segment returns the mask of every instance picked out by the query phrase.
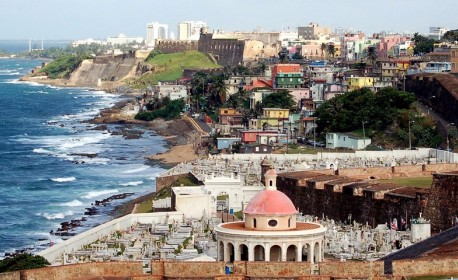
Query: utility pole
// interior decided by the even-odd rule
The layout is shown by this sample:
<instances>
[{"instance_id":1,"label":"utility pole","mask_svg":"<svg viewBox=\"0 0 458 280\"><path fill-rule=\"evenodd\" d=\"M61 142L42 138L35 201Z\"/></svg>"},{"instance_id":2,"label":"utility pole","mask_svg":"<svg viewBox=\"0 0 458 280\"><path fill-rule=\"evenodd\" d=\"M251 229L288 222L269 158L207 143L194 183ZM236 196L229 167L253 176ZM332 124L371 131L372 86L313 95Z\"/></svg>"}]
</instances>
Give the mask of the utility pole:
<instances>
[{"instance_id":1,"label":"utility pole","mask_svg":"<svg viewBox=\"0 0 458 280\"><path fill-rule=\"evenodd\" d=\"M363 135L363 147L364 145L363 149L367 148L366 147L365 142L365 128L364 126L366 122L367 124L367 121L362 121Z\"/></svg>"},{"instance_id":2,"label":"utility pole","mask_svg":"<svg viewBox=\"0 0 458 280\"><path fill-rule=\"evenodd\" d=\"M411 143L411 123L415 122L413 120L409 120L408 126L408 130L409 144L409 150L413 149L412 148Z\"/></svg>"}]
</instances>

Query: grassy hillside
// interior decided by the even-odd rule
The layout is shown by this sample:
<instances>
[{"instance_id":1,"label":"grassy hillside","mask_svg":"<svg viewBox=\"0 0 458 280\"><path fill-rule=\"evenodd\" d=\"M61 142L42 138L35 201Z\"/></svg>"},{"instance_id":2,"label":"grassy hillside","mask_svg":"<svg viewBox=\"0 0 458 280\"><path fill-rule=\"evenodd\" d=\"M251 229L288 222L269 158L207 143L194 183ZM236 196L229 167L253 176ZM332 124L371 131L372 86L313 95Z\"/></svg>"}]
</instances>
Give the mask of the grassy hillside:
<instances>
[{"instance_id":1,"label":"grassy hillside","mask_svg":"<svg viewBox=\"0 0 458 280\"><path fill-rule=\"evenodd\" d=\"M154 67L151 73L145 74L140 78L134 82L134 85L138 87L143 87L149 84L156 84L160 81L172 81L182 77L183 69L188 68L198 69L211 68L220 68L221 66L212 62L206 55L197 51L189 51L185 52L182 52L170 54L159 54L148 60L146 62Z\"/></svg>"}]
</instances>

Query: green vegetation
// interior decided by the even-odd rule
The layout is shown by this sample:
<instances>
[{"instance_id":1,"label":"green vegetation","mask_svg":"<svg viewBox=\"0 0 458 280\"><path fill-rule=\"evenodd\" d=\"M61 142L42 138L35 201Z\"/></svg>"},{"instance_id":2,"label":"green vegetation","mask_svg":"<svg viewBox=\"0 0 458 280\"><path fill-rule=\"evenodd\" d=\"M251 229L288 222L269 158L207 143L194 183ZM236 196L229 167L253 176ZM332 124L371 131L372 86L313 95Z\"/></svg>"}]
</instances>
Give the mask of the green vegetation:
<instances>
[{"instance_id":1,"label":"green vegetation","mask_svg":"<svg viewBox=\"0 0 458 280\"><path fill-rule=\"evenodd\" d=\"M39 256L26 253L24 254L17 255L13 257L4 259L0 261L0 273L11 271L25 270L30 269L40 268L49 265L49 263L44 257Z\"/></svg>"},{"instance_id":2,"label":"green vegetation","mask_svg":"<svg viewBox=\"0 0 458 280\"><path fill-rule=\"evenodd\" d=\"M92 57L85 55L74 55L64 54L45 66L39 70L39 73L46 73L47 76L52 79L61 78L69 78L71 73L80 65L83 60Z\"/></svg>"},{"instance_id":3,"label":"green vegetation","mask_svg":"<svg viewBox=\"0 0 458 280\"><path fill-rule=\"evenodd\" d=\"M454 30L450 30L445 33L441 40L441 41L445 41L452 42L458 41L458 29Z\"/></svg>"},{"instance_id":4,"label":"green vegetation","mask_svg":"<svg viewBox=\"0 0 458 280\"><path fill-rule=\"evenodd\" d=\"M228 200L226 199L230 196L227 194L222 194L224 195L219 195L217 196L217 200L223 201Z\"/></svg>"},{"instance_id":5,"label":"green vegetation","mask_svg":"<svg viewBox=\"0 0 458 280\"><path fill-rule=\"evenodd\" d=\"M192 69L219 68L221 67L214 63L204 54L197 51L189 51L185 52L168 54L159 54L155 52L147 58L146 62L154 67L151 73L145 74L140 78L132 83L133 87L143 88L151 84L156 84L160 81L174 81L181 77L185 68Z\"/></svg>"},{"instance_id":6,"label":"green vegetation","mask_svg":"<svg viewBox=\"0 0 458 280\"><path fill-rule=\"evenodd\" d=\"M380 180L381 183L395 183L393 184L403 185L411 187L427 188L431 188L432 182L432 177L410 177L408 178L396 178L384 180Z\"/></svg>"},{"instance_id":7,"label":"green vegetation","mask_svg":"<svg viewBox=\"0 0 458 280\"><path fill-rule=\"evenodd\" d=\"M233 216L234 215L237 219L241 221L242 219L243 221L243 215L242 211L236 211L238 212L234 212Z\"/></svg>"},{"instance_id":8,"label":"green vegetation","mask_svg":"<svg viewBox=\"0 0 458 280\"><path fill-rule=\"evenodd\" d=\"M295 103L293 96L286 90L279 90L268 95L264 98L262 102L262 106L265 108L277 108L290 109L290 110L294 109Z\"/></svg>"},{"instance_id":9,"label":"green vegetation","mask_svg":"<svg viewBox=\"0 0 458 280\"><path fill-rule=\"evenodd\" d=\"M182 186L180 185L187 186L196 186L200 185L196 183L189 177L181 177L175 182L174 182L172 186Z\"/></svg>"},{"instance_id":10,"label":"green vegetation","mask_svg":"<svg viewBox=\"0 0 458 280\"><path fill-rule=\"evenodd\" d=\"M318 117L317 122L317 133L320 133L322 138L326 132L343 132L352 134L363 137L362 128L363 121L365 125L365 136L373 138L373 145L381 145L388 148L404 147L408 146L409 140L409 129L412 146L431 147L436 147L441 143L441 138L436 131L434 122L429 116L424 116L416 110L413 104L415 97L413 94L397 90L393 88L383 88L375 94L368 89L361 89L343 94L323 103L316 111L315 116Z\"/></svg>"},{"instance_id":11,"label":"green vegetation","mask_svg":"<svg viewBox=\"0 0 458 280\"><path fill-rule=\"evenodd\" d=\"M163 107L152 111L147 111L139 112L135 117L135 119L147 121L149 121L153 120L157 118L161 118L169 120L178 118L183 111L185 107L185 103L183 99L177 99L179 100L168 101L163 103Z\"/></svg>"},{"instance_id":12,"label":"green vegetation","mask_svg":"<svg viewBox=\"0 0 458 280\"><path fill-rule=\"evenodd\" d=\"M414 54L422 54L432 52L434 49L434 44L436 41L427 37L420 35L417 33L415 33L414 36L413 40L415 43Z\"/></svg>"}]
</instances>

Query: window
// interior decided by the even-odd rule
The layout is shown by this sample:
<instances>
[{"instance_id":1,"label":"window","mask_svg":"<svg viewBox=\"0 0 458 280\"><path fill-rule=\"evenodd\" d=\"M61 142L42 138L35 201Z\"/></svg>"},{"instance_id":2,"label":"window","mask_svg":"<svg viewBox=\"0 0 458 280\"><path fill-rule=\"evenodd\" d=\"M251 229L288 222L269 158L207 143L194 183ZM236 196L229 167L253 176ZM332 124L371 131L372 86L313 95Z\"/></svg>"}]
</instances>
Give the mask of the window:
<instances>
[{"instance_id":1,"label":"window","mask_svg":"<svg viewBox=\"0 0 458 280\"><path fill-rule=\"evenodd\" d=\"M254 218L253 221L253 226L255 229L257 225L256 224L256 218Z\"/></svg>"},{"instance_id":2,"label":"window","mask_svg":"<svg viewBox=\"0 0 458 280\"><path fill-rule=\"evenodd\" d=\"M269 226L273 227L277 226L278 222L275 220L269 220L268 223Z\"/></svg>"},{"instance_id":3,"label":"window","mask_svg":"<svg viewBox=\"0 0 458 280\"><path fill-rule=\"evenodd\" d=\"M288 221L288 227L291 227L291 218L289 218Z\"/></svg>"},{"instance_id":4,"label":"window","mask_svg":"<svg viewBox=\"0 0 458 280\"><path fill-rule=\"evenodd\" d=\"M259 147L255 147L255 151L258 152L259 152Z\"/></svg>"},{"instance_id":5,"label":"window","mask_svg":"<svg viewBox=\"0 0 458 280\"><path fill-rule=\"evenodd\" d=\"M273 184L272 180L269 180L269 186L273 186Z\"/></svg>"}]
</instances>

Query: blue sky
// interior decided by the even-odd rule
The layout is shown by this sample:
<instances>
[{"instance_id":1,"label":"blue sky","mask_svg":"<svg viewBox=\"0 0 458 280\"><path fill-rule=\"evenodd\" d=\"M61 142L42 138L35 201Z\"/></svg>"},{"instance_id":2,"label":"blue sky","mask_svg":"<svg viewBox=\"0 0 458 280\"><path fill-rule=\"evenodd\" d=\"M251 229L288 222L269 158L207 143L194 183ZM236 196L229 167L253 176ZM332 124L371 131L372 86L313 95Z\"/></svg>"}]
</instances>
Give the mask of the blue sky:
<instances>
[{"instance_id":1,"label":"blue sky","mask_svg":"<svg viewBox=\"0 0 458 280\"><path fill-rule=\"evenodd\" d=\"M405 31L427 33L429 26L442 26L458 30L458 22L455 14L458 9L458 0L442 0L437 2L428 0L313 0L284 1L278 0L164 0L160 1L154 0L0 0L0 39L75 39L96 38L101 39L123 33L129 36L137 36L146 37L146 23L156 21L168 24L171 31L175 31L177 22L187 20L201 20L207 22L210 29L251 31L258 26L267 31L279 30L288 27L293 28L314 22L334 28L341 27L364 31L369 34L383 30L400 32Z\"/></svg>"}]
</instances>

